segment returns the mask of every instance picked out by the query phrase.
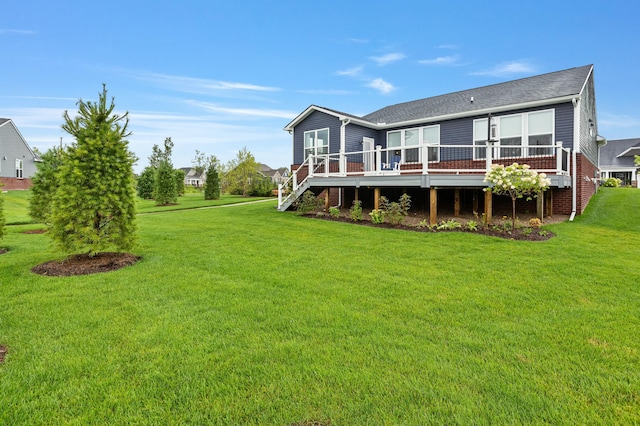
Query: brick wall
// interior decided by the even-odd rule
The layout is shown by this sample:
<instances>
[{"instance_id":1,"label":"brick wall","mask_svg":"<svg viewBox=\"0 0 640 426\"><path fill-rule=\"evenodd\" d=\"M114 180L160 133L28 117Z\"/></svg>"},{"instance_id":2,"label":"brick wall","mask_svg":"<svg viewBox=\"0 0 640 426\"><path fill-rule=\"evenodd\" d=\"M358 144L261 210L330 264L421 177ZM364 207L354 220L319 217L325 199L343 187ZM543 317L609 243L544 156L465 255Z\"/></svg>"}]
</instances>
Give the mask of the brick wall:
<instances>
[{"instance_id":1,"label":"brick wall","mask_svg":"<svg viewBox=\"0 0 640 426\"><path fill-rule=\"evenodd\" d=\"M0 177L0 184L2 184L1 190L26 190L30 188L32 183L30 179L27 178L21 179L16 178Z\"/></svg>"}]
</instances>

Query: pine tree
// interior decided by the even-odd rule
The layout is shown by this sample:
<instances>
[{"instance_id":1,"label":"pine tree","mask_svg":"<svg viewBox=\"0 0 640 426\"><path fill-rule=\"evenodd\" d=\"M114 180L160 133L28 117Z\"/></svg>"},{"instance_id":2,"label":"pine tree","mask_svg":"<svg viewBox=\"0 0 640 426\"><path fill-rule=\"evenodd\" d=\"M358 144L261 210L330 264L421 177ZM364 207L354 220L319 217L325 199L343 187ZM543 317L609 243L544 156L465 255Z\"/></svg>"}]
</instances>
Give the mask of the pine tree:
<instances>
[{"instance_id":1,"label":"pine tree","mask_svg":"<svg viewBox=\"0 0 640 426\"><path fill-rule=\"evenodd\" d=\"M175 181L175 175L172 164L169 160L166 159L161 161L156 172L155 179L155 183L154 198L158 206L173 204L177 204L178 193Z\"/></svg>"},{"instance_id":2,"label":"pine tree","mask_svg":"<svg viewBox=\"0 0 640 426\"><path fill-rule=\"evenodd\" d=\"M144 168L138 180L137 185L137 192L138 196L144 199L152 199L154 190L155 180L155 176L156 170L152 167L149 166Z\"/></svg>"},{"instance_id":3,"label":"pine tree","mask_svg":"<svg viewBox=\"0 0 640 426\"><path fill-rule=\"evenodd\" d=\"M51 222L51 211L52 201L58 187L58 179L57 174L63 160L64 152L62 148L55 147L40 155L41 162L39 162L37 171L32 177L31 195L29 207L29 213L32 218L37 221L49 225Z\"/></svg>"},{"instance_id":4,"label":"pine tree","mask_svg":"<svg viewBox=\"0 0 640 426\"><path fill-rule=\"evenodd\" d=\"M114 113L114 98L108 105L105 85L97 102L78 100L78 114L73 120L65 110L63 129L75 138L75 142L67 147L64 158L57 174L58 187L53 198L50 235L63 251L69 253L82 251L92 256L107 249L128 250L135 244L136 238L134 176L132 167L137 158L128 150L128 113L120 115Z\"/></svg>"}]
</instances>

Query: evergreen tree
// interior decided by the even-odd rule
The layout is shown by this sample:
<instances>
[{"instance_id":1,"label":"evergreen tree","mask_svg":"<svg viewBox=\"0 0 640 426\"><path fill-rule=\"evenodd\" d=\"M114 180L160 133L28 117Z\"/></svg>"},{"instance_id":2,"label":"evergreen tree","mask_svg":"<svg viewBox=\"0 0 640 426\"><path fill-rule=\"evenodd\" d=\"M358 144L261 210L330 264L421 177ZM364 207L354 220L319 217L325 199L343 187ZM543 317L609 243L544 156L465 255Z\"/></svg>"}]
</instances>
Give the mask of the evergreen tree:
<instances>
[{"instance_id":1,"label":"evergreen tree","mask_svg":"<svg viewBox=\"0 0 640 426\"><path fill-rule=\"evenodd\" d=\"M183 170L179 169L175 169L174 171L174 175L176 187L176 189L178 196L180 196L184 195L185 191L185 187L184 183L185 177L185 173Z\"/></svg>"},{"instance_id":2,"label":"evergreen tree","mask_svg":"<svg viewBox=\"0 0 640 426\"><path fill-rule=\"evenodd\" d=\"M40 155L41 162L37 165L37 171L32 177L31 197L29 207L29 213L32 218L37 221L49 225L51 222L51 207L53 199L59 184L57 174L63 159L64 153L63 149L55 147Z\"/></svg>"},{"instance_id":3,"label":"evergreen tree","mask_svg":"<svg viewBox=\"0 0 640 426\"><path fill-rule=\"evenodd\" d=\"M137 186L137 192L138 196L144 199L152 199L154 190L156 169L148 165L142 172L138 179Z\"/></svg>"},{"instance_id":4,"label":"evergreen tree","mask_svg":"<svg viewBox=\"0 0 640 426\"><path fill-rule=\"evenodd\" d=\"M216 200L220 198L220 182L219 175L215 163L211 162L207 170L206 174L206 178L204 191L204 195L206 200Z\"/></svg>"},{"instance_id":5,"label":"evergreen tree","mask_svg":"<svg viewBox=\"0 0 640 426\"><path fill-rule=\"evenodd\" d=\"M115 114L114 97L108 105L105 85L97 103L78 100L78 115L73 119L65 110L63 129L75 138L75 142L67 148L57 176L58 187L53 198L50 235L62 250L68 253L82 251L92 255L108 249L125 250L132 248L136 239L134 176L132 167L137 158L128 150L128 113L121 115Z\"/></svg>"},{"instance_id":6,"label":"evergreen tree","mask_svg":"<svg viewBox=\"0 0 640 426\"><path fill-rule=\"evenodd\" d=\"M2 191L0 191L0 238L1 240L4 236L5 232L5 225L4 206L4 202L2 194ZM4 185L0 184L0 188Z\"/></svg>"},{"instance_id":7,"label":"evergreen tree","mask_svg":"<svg viewBox=\"0 0 640 426\"><path fill-rule=\"evenodd\" d=\"M175 175L172 164L169 160L166 159L161 161L155 175L155 183L154 198L158 206L173 204L177 203L178 194L175 179Z\"/></svg>"}]
</instances>

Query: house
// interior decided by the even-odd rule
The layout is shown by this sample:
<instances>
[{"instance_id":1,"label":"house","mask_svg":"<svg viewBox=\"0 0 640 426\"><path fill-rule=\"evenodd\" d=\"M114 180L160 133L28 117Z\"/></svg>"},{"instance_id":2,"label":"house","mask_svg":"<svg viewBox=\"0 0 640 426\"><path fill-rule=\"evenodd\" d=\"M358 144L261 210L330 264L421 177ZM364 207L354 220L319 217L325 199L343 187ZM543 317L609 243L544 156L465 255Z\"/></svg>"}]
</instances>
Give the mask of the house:
<instances>
[{"instance_id":1,"label":"house","mask_svg":"<svg viewBox=\"0 0 640 426\"><path fill-rule=\"evenodd\" d=\"M286 167L282 167L277 169L273 169L265 164L259 163L259 172L263 175L270 178L273 183L278 184L284 184L288 180L289 176L289 171Z\"/></svg>"},{"instance_id":2,"label":"house","mask_svg":"<svg viewBox=\"0 0 640 426\"><path fill-rule=\"evenodd\" d=\"M640 138L632 139L610 140L600 149L599 167L601 172L601 179L614 178L620 179L624 185L630 185L636 187L640 187L638 176L639 167L635 165L634 160L635 156L640 154Z\"/></svg>"},{"instance_id":3,"label":"house","mask_svg":"<svg viewBox=\"0 0 640 426\"><path fill-rule=\"evenodd\" d=\"M394 200L405 191L412 196L412 208L428 211L431 223L437 222L438 209L456 214L484 212L490 220L496 199L496 208L501 208L499 199L482 190L489 185L482 180L491 163L508 164L515 162L529 164L532 169L546 173L552 182L551 187L533 208L541 216L556 213L573 215L581 213L596 190L599 146L605 140L598 136L593 65L579 67L384 107L365 116L359 116L316 105L309 106L284 128L293 138L292 176L279 190L278 210L286 210L307 189L325 195L325 205L351 206L354 200L361 200L364 207L377 208L380 194Z\"/></svg>"},{"instance_id":4,"label":"house","mask_svg":"<svg viewBox=\"0 0 640 426\"><path fill-rule=\"evenodd\" d=\"M31 177L36 172L39 159L29 146L11 119L4 118L0 118L0 182L3 186L1 190L29 189L31 185Z\"/></svg>"},{"instance_id":5,"label":"house","mask_svg":"<svg viewBox=\"0 0 640 426\"><path fill-rule=\"evenodd\" d=\"M199 187L203 187L206 180L206 171L199 173L195 168L191 167L183 167L185 168L180 168L185 174L184 182L185 186Z\"/></svg>"}]
</instances>

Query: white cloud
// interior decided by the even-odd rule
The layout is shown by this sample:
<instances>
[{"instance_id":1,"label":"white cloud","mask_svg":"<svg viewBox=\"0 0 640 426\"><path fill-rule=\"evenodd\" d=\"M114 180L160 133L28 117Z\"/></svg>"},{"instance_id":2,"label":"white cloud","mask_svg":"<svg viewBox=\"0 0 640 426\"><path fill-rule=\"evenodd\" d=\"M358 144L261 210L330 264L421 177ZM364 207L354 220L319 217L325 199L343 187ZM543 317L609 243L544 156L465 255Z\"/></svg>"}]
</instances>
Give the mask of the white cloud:
<instances>
[{"instance_id":1,"label":"white cloud","mask_svg":"<svg viewBox=\"0 0 640 426\"><path fill-rule=\"evenodd\" d=\"M35 31L29 30L9 29L0 29L0 34L8 34L29 35L34 35L38 33Z\"/></svg>"},{"instance_id":2,"label":"white cloud","mask_svg":"<svg viewBox=\"0 0 640 426\"><path fill-rule=\"evenodd\" d=\"M453 55L455 56L450 56L438 57L434 59L419 60L418 63L425 65L448 65L456 63L459 59L459 55Z\"/></svg>"},{"instance_id":3,"label":"white cloud","mask_svg":"<svg viewBox=\"0 0 640 426\"><path fill-rule=\"evenodd\" d=\"M471 75L484 75L498 77L506 76L514 74L524 74L533 73L536 71L535 68L526 61L514 61L510 62L505 62L501 63L490 69L474 72L471 73Z\"/></svg>"},{"instance_id":4,"label":"white cloud","mask_svg":"<svg viewBox=\"0 0 640 426\"><path fill-rule=\"evenodd\" d=\"M276 87L265 86L249 83L231 82L183 76L178 76L147 72L123 71L119 72L128 77L147 82L159 87L180 92L199 94L218 94L229 91L274 92L282 90Z\"/></svg>"},{"instance_id":5,"label":"white cloud","mask_svg":"<svg viewBox=\"0 0 640 426\"><path fill-rule=\"evenodd\" d=\"M293 119L298 113L289 111L270 109L246 108L240 108L222 107L208 102L204 102L189 100L187 103L204 109L211 112L219 112L234 116L251 117L258 117L262 118L266 117L271 118Z\"/></svg>"},{"instance_id":6,"label":"white cloud","mask_svg":"<svg viewBox=\"0 0 640 426\"><path fill-rule=\"evenodd\" d=\"M360 75L363 70L363 66L359 66L348 69L339 71L338 72L337 70L336 75L345 76L349 76L354 77Z\"/></svg>"},{"instance_id":7,"label":"white cloud","mask_svg":"<svg viewBox=\"0 0 640 426\"><path fill-rule=\"evenodd\" d=\"M377 90L382 93L385 94L392 92L395 88L392 84L385 81L381 78L376 78L368 83L367 86Z\"/></svg>"},{"instance_id":8,"label":"white cloud","mask_svg":"<svg viewBox=\"0 0 640 426\"><path fill-rule=\"evenodd\" d=\"M382 56L372 57L370 58L380 66L384 66L394 62L396 62L405 58L407 56L402 53L390 53Z\"/></svg>"}]
</instances>

